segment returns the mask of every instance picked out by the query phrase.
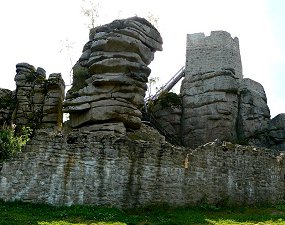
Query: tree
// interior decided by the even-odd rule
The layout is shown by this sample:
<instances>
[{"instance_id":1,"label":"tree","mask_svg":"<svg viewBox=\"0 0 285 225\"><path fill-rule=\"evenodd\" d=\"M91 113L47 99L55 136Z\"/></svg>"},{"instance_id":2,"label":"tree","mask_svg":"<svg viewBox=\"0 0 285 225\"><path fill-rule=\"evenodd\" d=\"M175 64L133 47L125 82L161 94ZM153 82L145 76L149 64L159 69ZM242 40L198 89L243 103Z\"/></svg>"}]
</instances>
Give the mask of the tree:
<instances>
[{"instance_id":1,"label":"tree","mask_svg":"<svg viewBox=\"0 0 285 225\"><path fill-rule=\"evenodd\" d=\"M155 13L148 12L147 16L146 17L146 18L159 32L159 16L154 14Z\"/></svg>"},{"instance_id":2,"label":"tree","mask_svg":"<svg viewBox=\"0 0 285 225\"><path fill-rule=\"evenodd\" d=\"M148 98L149 98L155 93L152 93L154 88L156 90L159 88L155 87L155 86L158 81L159 81L159 77L150 77L149 79L147 93L148 91Z\"/></svg>"},{"instance_id":3,"label":"tree","mask_svg":"<svg viewBox=\"0 0 285 225\"><path fill-rule=\"evenodd\" d=\"M19 153L29 140L33 130L28 127L22 127L21 133L17 134L16 135L15 129L16 125L7 126L5 123L0 129L0 163L3 163L2 162L10 159L18 153Z\"/></svg>"},{"instance_id":4,"label":"tree","mask_svg":"<svg viewBox=\"0 0 285 225\"><path fill-rule=\"evenodd\" d=\"M98 21L99 15L100 3L93 0L82 0L83 5L81 8L81 10L82 14L86 17L88 21L87 25L89 29L94 28L97 26L98 26Z\"/></svg>"},{"instance_id":5,"label":"tree","mask_svg":"<svg viewBox=\"0 0 285 225\"><path fill-rule=\"evenodd\" d=\"M61 46L60 53L64 53L64 51L67 55L69 59L71 67L71 70L69 72L69 84L71 84L73 79L72 70L72 66L73 68L74 63L73 59L72 59L74 55L74 48L75 42L71 42L67 37L65 40L61 40L60 42Z\"/></svg>"}]
</instances>

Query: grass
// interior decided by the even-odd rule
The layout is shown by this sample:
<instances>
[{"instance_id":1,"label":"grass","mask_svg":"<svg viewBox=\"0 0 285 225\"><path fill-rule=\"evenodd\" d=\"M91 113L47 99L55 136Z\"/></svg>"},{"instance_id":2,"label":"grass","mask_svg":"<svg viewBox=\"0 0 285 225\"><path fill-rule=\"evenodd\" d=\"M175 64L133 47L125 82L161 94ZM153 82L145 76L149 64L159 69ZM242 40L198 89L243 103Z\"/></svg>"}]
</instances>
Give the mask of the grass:
<instances>
[{"instance_id":1,"label":"grass","mask_svg":"<svg viewBox=\"0 0 285 225\"><path fill-rule=\"evenodd\" d=\"M234 225L285 225L285 205L270 206L264 207L221 208L207 206L192 208L188 207L184 208L173 208L166 206L152 206L143 208L131 209L120 209L104 207L90 206L76 206L66 207L68 206L57 207L41 204L36 204L17 202L6 202L0 201L0 225L27 225L31 224L42 225L126 225L186 225L191 224Z\"/></svg>"}]
</instances>

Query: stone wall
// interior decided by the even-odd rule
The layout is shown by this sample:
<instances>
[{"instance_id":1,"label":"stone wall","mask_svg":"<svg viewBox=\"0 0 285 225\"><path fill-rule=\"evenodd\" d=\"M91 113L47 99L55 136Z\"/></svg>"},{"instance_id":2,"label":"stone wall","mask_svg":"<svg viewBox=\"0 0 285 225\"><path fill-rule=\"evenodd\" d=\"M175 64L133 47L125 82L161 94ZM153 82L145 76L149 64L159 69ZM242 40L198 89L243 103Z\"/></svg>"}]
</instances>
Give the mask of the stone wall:
<instances>
[{"instance_id":1,"label":"stone wall","mask_svg":"<svg viewBox=\"0 0 285 225\"><path fill-rule=\"evenodd\" d=\"M32 202L43 202L57 205L86 204L110 205L120 207L129 207L146 205L154 203L168 203L173 206L184 205L194 205L203 203L216 204L233 204L237 205L282 202L284 197L284 176L285 170L283 153L279 153L262 149L224 143L218 141L209 143L194 150L187 148L176 147L163 141L157 132L143 125L144 134L134 133L129 134L129 137L101 136L94 132L83 132L75 131L64 134L49 133L44 130L39 130L33 140L26 147L25 151L12 161L4 163L0 173L0 199L7 200L20 200Z\"/></svg>"}]
</instances>

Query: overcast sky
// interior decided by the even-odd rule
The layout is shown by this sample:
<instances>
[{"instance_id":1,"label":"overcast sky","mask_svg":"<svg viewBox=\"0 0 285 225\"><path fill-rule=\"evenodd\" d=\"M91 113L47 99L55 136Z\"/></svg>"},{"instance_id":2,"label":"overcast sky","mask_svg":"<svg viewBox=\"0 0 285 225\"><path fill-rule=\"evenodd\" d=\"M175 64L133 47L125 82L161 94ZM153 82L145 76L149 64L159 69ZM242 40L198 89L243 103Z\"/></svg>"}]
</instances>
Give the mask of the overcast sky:
<instances>
[{"instance_id":1,"label":"overcast sky","mask_svg":"<svg viewBox=\"0 0 285 225\"><path fill-rule=\"evenodd\" d=\"M142 1L130 0L101 0L100 5L98 23L103 24L118 18L124 18L136 15L145 17L150 13L159 18L158 26L164 41L162 52L156 53L155 58L151 65L153 77L159 77L159 83L165 83L185 64L186 40L186 33L204 32L207 36L212 30L225 30L239 38L244 77L250 78L259 82L264 86L268 99L268 104L271 110L271 115L274 116L285 111L285 0L188 0L164 1L146 0ZM15 65L20 62L26 62L38 67L43 67L48 73L61 72L67 84L70 83L69 72L79 57L83 46L88 39L88 33L87 22L81 12L82 0L10 0L1 2L0 13L1 40L0 45L1 79L0 87L14 90ZM67 40L73 47L70 51L60 51Z\"/></svg>"}]
</instances>

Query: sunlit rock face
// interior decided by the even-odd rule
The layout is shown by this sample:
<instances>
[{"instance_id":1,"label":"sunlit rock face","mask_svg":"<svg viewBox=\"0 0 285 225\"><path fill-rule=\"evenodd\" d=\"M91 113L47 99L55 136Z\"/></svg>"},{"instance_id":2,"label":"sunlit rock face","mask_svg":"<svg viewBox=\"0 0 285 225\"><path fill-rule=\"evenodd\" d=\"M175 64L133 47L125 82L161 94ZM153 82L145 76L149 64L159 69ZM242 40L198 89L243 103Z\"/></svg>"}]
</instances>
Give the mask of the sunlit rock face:
<instances>
[{"instance_id":1,"label":"sunlit rock face","mask_svg":"<svg viewBox=\"0 0 285 225\"><path fill-rule=\"evenodd\" d=\"M148 77L151 71L148 66L153 59L155 51L162 50L162 39L158 31L146 19L135 17L126 19L113 21L112 23L97 27L90 30L89 40L84 46L82 55L73 68L73 83L72 88L68 91L64 107L64 111L70 114L70 119L69 123L72 128L84 127L96 124L110 123L117 124L122 132L122 123L126 128L137 129L141 127L141 114L140 109L144 103L144 98L147 87Z\"/></svg>"},{"instance_id":2,"label":"sunlit rock face","mask_svg":"<svg viewBox=\"0 0 285 225\"><path fill-rule=\"evenodd\" d=\"M184 79L181 87L181 93L183 101L182 135L184 145L194 147L218 138L223 140L236 141L237 137L236 128L236 120L238 113L238 94L237 96L239 80L230 70L223 70L221 71L211 72L187 77Z\"/></svg>"},{"instance_id":3,"label":"sunlit rock face","mask_svg":"<svg viewBox=\"0 0 285 225\"><path fill-rule=\"evenodd\" d=\"M276 119L270 122L270 112L267 102L266 94L262 85L255 81L247 78L243 78L241 61L238 38L232 38L228 32L224 31L213 31L209 36L205 36L203 33L191 34L187 36L185 76L181 86L182 106L182 114L181 127L182 141L185 146L196 147L207 142L217 139L238 143L265 147L280 146L283 136L280 134L282 122L278 122L278 126L276 128L276 121L282 121L282 119Z\"/></svg>"}]
</instances>

